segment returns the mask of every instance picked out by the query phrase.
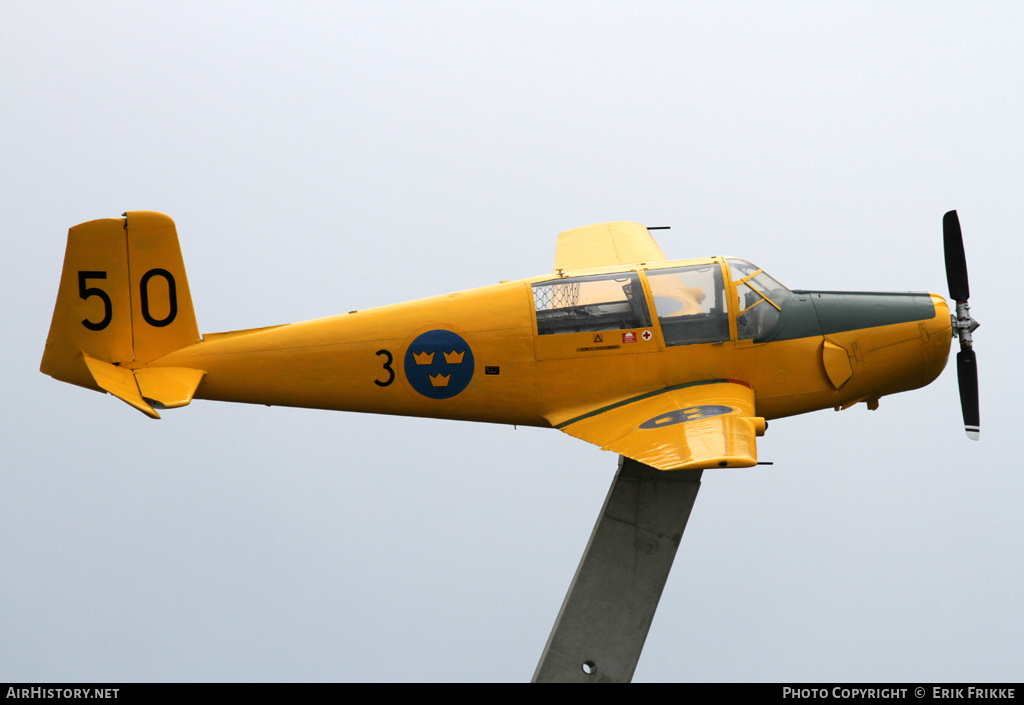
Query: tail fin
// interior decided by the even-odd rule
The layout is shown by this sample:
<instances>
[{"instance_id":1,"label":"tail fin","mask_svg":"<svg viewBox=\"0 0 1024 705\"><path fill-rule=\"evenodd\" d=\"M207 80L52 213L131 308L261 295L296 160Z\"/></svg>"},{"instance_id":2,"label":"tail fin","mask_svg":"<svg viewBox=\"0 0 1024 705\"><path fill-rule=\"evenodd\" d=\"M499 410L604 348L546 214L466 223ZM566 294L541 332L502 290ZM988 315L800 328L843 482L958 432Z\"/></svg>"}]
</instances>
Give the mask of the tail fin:
<instances>
[{"instance_id":1,"label":"tail fin","mask_svg":"<svg viewBox=\"0 0 1024 705\"><path fill-rule=\"evenodd\" d=\"M139 211L125 213L124 217L91 221L70 228L58 295L40 370L56 379L93 389L108 391L154 418L160 418L150 403L160 406L181 406L189 402L204 373L197 370L166 368L144 370L146 364L175 350L201 341L173 220L160 213Z\"/></svg>"}]
</instances>

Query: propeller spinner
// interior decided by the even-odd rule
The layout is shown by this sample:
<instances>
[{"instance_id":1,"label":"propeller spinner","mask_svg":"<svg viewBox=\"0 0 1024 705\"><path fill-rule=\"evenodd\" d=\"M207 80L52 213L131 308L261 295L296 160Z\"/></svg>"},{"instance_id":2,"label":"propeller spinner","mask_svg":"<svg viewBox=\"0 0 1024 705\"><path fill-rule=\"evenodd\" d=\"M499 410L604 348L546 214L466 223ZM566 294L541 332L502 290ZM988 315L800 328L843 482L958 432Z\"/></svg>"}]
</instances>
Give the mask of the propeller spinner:
<instances>
[{"instance_id":1,"label":"propeller spinner","mask_svg":"<svg viewBox=\"0 0 1024 705\"><path fill-rule=\"evenodd\" d=\"M950 297L956 304L953 328L959 338L961 350L957 355L957 369L961 405L966 434L973 440L980 440L980 418L976 353L973 349L972 333L980 326L970 315L968 275L961 228L957 214L954 210L946 213L943 219L943 233L946 271Z\"/></svg>"}]
</instances>

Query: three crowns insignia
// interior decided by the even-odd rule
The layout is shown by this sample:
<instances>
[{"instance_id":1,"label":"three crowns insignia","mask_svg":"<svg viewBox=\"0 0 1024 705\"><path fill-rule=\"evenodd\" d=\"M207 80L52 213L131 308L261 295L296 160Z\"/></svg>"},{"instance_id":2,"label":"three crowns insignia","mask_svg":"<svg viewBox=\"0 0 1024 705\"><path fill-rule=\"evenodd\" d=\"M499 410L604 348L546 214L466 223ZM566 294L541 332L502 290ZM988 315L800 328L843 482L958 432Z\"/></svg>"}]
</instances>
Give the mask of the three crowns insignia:
<instances>
[{"instance_id":1,"label":"three crowns insignia","mask_svg":"<svg viewBox=\"0 0 1024 705\"><path fill-rule=\"evenodd\" d=\"M466 350L446 352L442 350L445 363L449 365L462 364ZM448 387L451 378L451 374L445 374L427 375L432 387ZM433 364L435 352L412 353L416 365L421 366L428 366Z\"/></svg>"}]
</instances>

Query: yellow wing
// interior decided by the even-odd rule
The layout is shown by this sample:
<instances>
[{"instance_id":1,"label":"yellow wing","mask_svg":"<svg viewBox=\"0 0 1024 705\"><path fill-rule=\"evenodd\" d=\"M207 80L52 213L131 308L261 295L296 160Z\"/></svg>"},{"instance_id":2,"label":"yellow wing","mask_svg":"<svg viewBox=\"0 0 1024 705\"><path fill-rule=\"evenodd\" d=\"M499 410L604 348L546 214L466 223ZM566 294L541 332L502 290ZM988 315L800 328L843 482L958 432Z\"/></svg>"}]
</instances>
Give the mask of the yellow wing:
<instances>
[{"instance_id":1,"label":"yellow wing","mask_svg":"<svg viewBox=\"0 0 1024 705\"><path fill-rule=\"evenodd\" d=\"M666 261L666 257L645 226L636 223L622 222L609 222L573 229L559 234L556 248L555 269L567 270L590 269L625 264Z\"/></svg>"},{"instance_id":2,"label":"yellow wing","mask_svg":"<svg viewBox=\"0 0 1024 705\"><path fill-rule=\"evenodd\" d=\"M727 467L748 467L757 464L756 436L763 435L766 423L763 418L754 416L754 391L744 383L730 380L712 380L681 385L587 409L578 408L548 415L552 425L566 433L661 470L670 470Z\"/></svg>"}]
</instances>

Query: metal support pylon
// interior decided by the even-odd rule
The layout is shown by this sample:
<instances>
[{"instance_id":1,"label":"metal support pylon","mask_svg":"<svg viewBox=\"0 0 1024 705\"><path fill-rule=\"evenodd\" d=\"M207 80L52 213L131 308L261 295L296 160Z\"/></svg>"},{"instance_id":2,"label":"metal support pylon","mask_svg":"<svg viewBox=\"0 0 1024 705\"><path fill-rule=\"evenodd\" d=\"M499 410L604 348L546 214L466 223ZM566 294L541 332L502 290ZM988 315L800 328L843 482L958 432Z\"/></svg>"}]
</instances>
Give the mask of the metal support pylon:
<instances>
[{"instance_id":1,"label":"metal support pylon","mask_svg":"<svg viewBox=\"0 0 1024 705\"><path fill-rule=\"evenodd\" d=\"M533 682L627 682L631 681L700 485L702 470L664 472L620 455L619 467L580 563L554 625L533 678Z\"/></svg>"}]
</instances>

